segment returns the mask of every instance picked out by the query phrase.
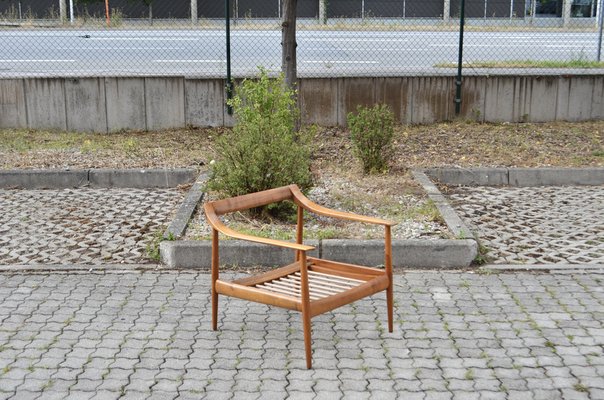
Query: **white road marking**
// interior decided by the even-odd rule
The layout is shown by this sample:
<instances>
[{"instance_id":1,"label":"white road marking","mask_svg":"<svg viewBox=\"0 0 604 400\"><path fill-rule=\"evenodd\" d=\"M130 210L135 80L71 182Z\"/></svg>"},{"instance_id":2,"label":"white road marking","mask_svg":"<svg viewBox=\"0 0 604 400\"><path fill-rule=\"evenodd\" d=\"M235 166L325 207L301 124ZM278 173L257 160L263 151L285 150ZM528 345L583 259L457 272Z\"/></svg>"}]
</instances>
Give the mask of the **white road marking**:
<instances>
[{"instance_id":1,"label":"white road marking","mask_svg":"<svg viewBox=\"0 0 604 400\"><path fill-rule=\"evenodd\" d=\"M186 50L191 49L188 47L60 47L56 50Z\"/></svg>"},{"instance_id":2,"label":"white road marking","mask_svg":"<svg viewBox=\"0 0 604 400\"><path fill-rule=\"evenodd\" d=\"M226 60L184 60L180 59L182 60L153 60L153 62L162 63L226 63Z\"/></svg>"},{"instance_id":3,"label":"white road marking","mask_svg":"<svg viewBox=\"0 0 604 400\"><path fill-rule=\"evenodd\" d=\"M92 37L85 40L109 41L198 41L204 38L202 37L191 38L185 37L178 38L166 37L101 37L95 38L97 37Z\"/></svg>"},{"instance_id":4,"label":"white road marking","mask_svg":"<svg viewBox=\"0 0 604 400\"><path fill-rule=\"evenodd\" d=\"M58 59L0 59L0 62L76 62L76 60Z\"/></svg>"},{"instance_id":5,"label":"white road marking","mask_svg":"<svg viewBox=\"0 0 604 400\"><path fill-rule=\"evenodd\" d=\"M322 48L306 48L302 46L299 46L299 50L310 51L335 51L333 50L342 51L361 51L365 52L368 51L386 51L399 50L401 49L397 47L381 48L375 48L371 47L367 48L368 47L360 48L342 48L338 47Z\"/></svg>"},{"instance_id":6,"label":"white road marking","mask_svg":"<svg viewBox=\"0 0 604 400\"><path fill-rule=\"evenodd\" d=\"M300 61L303 63L320 64L378 64L381 62L377 61L339 61L319 60L304 60Z\"/></svg>"},{"instance_id":7,"label":"white road marking","mask_svg":"<svg viewBox=\"0 0 604 400\"><path fill-rule=\"evenodd\" d=\"M572 48L577 49L577 45L545 45L538 43L526 43L526 47L537 47L541 48L545 47L554 48ZM468 44L464 43L464 48L468 47L485 48L493 48L493 45L485 44ZM456 44L430 44L429 47L454 47L456 48L460 45ZM513 44L500 44L496 47L509 47L513 48L518 47L518 43ZM580 47L582 49L585 47L594 47L596 44L591 44L593 45Z\"/></svg>"},{"instance_id":8,"label":"white road marking","mask_svg":"<svg viewBox=\"0 0 604 400\"><path fill-rule=\"evenodd\" d=\"M316 38L310 37L304 39L304 41L321 41L325 42L326 40L330 42L338 41L355 42L408 42L410 39L402 38L395 38L391 39L383 38L344 38L346 37L338 38L331 38L327 39L324 37L318 37Z\"/></svg>"}]
</instances>

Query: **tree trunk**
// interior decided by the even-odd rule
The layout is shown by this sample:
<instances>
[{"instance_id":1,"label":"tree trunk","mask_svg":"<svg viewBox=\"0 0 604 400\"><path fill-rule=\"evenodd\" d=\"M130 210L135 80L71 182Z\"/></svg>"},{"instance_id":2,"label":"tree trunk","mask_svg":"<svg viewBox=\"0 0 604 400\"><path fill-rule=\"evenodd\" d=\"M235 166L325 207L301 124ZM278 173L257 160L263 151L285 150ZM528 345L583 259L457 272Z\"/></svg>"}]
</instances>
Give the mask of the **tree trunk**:
<instances>
[{"instance_id":1,"label":"tree trunk","mask_svg":"<svg viewBox=\"0 0 604 400\"><path fill-rule=\"evenodd\" d=\"M290 89L295 89L297 75L296 52L297 43L296 42L296 12L297 0L283 0L282 34L282 71L284 74L285 83Z\"/></svg>"}]
</instances>

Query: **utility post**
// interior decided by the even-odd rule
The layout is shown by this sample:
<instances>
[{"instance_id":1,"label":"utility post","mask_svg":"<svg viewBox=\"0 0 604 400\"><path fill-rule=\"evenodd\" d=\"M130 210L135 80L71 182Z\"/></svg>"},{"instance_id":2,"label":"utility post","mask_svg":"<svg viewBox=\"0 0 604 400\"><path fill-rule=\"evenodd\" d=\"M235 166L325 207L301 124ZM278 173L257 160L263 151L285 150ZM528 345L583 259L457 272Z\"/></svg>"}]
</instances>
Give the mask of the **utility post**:
<instances>
[{"instance_id":1,"label":"utility post","mask_svg":"<svg viewBox=\"0 0 604 400\"><path fill-rule=\"evenodd\" d=\"M191 19L191 23L194 25L196 25L198 21L198 5L197 0L192 0L190 1Z\"/></svg>"},{"instance_id":2,"label":"utility post","mask_svg":"<svg viewBox=\"0 0 604 400\"><path fill-rule=\"evenodd\" d=\"M327 0L318 0L319 2L319 23L324 25L327 24Z\"/></svg>"},{"instance_id":3,"label":"utility post","mask_svg":"<svg viewBox=\"0 0 604 400\"><path fill-rule=\"evenodd\" d=\"M597 61L600 62L601 60L601 52L603 35L604 15L602 8L604 5L604 0L600 0L599 4L598 5L597 10L599 25L598 45L597 50Z\"/></svg>"},{"instance_id":4,"label":"utility post","mask_svg":"<svg viewBox=\"0 0 604 400\"><path fill-rule=\"evenodd\" d=\"M573 0L564 0L563 3L563 12L562 16L563 20L563 27L568 27L570 23L571 19L571 8Z\"/></svg>"},{"instance_id":5,"label":"utility post","mask_svg":"<svg viewBox=\"0 0 604 400\"><path fill-rule=\"evenodd\" d=\"M65 24L67 20L67 7L66 0L59 0L59 8L60 20L61 24Z\"/></svg>"}]
</instances>

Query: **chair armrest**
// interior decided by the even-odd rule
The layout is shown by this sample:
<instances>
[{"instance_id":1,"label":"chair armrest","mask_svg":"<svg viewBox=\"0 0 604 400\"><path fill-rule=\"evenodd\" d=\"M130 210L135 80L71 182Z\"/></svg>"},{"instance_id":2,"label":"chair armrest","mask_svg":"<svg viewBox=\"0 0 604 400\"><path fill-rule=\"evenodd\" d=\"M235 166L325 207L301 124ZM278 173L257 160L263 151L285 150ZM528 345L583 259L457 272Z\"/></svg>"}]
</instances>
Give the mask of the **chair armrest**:
<instances>
[{"instance_id":1,"label":"chair armrest","mask_svg":"<svg viewBox=\"0 0 604 400\"><path fill-rule=\"evenodd\" d=\"M294 202L305 209L316 214L346 220L379 225L389 226L393 226L398 223L394 222L378 218L364 216L352 213L337 211L319 205L313 202L303 195L303 194L296 185L290 185L290 189L294 197Z\"/></svg>"},{"instance_id":2,"label":"chair armrest","mask_svg":"<svg viewBox=\"0 0 604 400\"><path fill-rule=\"evenodd\" d=\"M308 251L316 249L315 247L286 241L259 237L242 233L232 229L223 224L217 216L212 207L206 203L204 206L204 210L209 223L214 229L227 236L238 239L264 244L287 248L294 250Z\"/></svg>"}]
</instances>

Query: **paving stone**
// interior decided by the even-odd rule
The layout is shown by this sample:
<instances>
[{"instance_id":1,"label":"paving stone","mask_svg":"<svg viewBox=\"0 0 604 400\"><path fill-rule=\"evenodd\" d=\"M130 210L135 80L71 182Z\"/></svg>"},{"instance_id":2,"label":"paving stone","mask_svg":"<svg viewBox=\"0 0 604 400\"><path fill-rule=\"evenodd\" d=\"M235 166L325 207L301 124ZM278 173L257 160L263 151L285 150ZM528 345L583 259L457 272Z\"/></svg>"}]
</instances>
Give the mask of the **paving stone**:
<instances>
[{"instance_id":1,"label":"paving stone","mask_svg":"<svg viewBox=\"0 0 604 400\"><path fill-rule=\"evenodd\" d=\"M150 392L142 392L130 390L126 390L124 394L121 399L136 400L141 400L146 399L150 396Z\"/></svg>"},{"instance_id":2,"label":"paving stone","mask_svg":"<svg viewBox=\"0 0 604 400\"><path fill-rule=\"evenodd\" d=\"M400 306L415 295L429 313L437 314L439 300L431 295L434 288L443 287L455 298L464 299L464 315L458 315L460 308L452 307L443 315L448 321L454 340L438 338L444 330L443 322L433 322L423 312L413 313L398 306L395 315L419 326L429 326L435 338L407 338L408 331L398 327L385 339L368 332L365 339L357 339L352 325L346 328L352 334L348 340L342 335L337 345L326 339L314 342L315 369L305 370L303 343L297 314L275 309L276 314L292 317L271 319L266 317L266 307L258 311L239 301L221 297L221 311L237 310L242 316L222 326L218 333L200 325L189 349L171 347L170 338L152 343L145 338L159 326L165 332L179 333L179 324L150 318L155 322L124 325L121 340L87 332L100 309L108 313L101 318L114 321L120 317L120 308L102 306L129 293L147 293L131 311L137 316L156 314L177 282L185 299L205 292L200 304L207 304L209 284L206 274L184 271L167 273L148 272L131 274L66 274L60 279L47 274L32 287L20 274L0 274L0 289L12 287L0 301L27 302L18 288L27 289L30 297L43 297L59 288L64 295L58 309L76 306L92 315L87 324L72 328L79 334L65 339L60 334L46 358L27 346L27 335L15 336L19 329L30 332L42 329L40 318L23 318L3 343L8 348L0 353L0 359L10 353L9 372L0 376L0 388L10 387L19 394L26 377L52 377L57 393L64 393L70 386L79 397L119 391L124 386L126 397L171 396L180 390L190 398L207 388L206 397L228 394L236 397L271 393L281 399L293 394L303 396L332 392L337 399L355 392L389 399L395 393L400 398L465 398L478 398L499 398L506 390L510 399L533 387L535 396L571 396L576 382L586 382L591 393L603 386L601 365L592 345L561 341L568 335L562 329L577 329L584 337L600 333L599 310L603 301L599 285L578 285L582 275L551 280L532 274L482 276L468 273L412 272L395 276L396 285L395 298ZM501 313L481 314L483 303L494 302L500 295L512 293L544 321L547 314L561 314L557 303L535 302L535 295L545 296L549 291L600 300L583 306L584 311L572 327L547 328L547 337L564 347L563 354L555 354L545 345L530 348L524 343L527 338L541 344L546 342L527 321L527 314ZM365 324L365 331L375 330L376 310L383 312L383 299L360 301L354 317ZM209 320L209 307L192 302L179 302L175 315L196 314L198 320ZM341 313L316 318L319 329L335 329L330 319L346 321L353 308L344 306ZM437 356L437 349L459 342L463 347L445 357ZM467 326L488 325L478 337L468 339ZM14 317L17 309L0 307L0 322ZM88 295L72 300L68 297L84 288ZM472 281L471 290L454 282L454 276L458 282ZM246 324L247 313L262 322ZM509 338L497 342L486 334ZM38 359L18 357L22 352ZM534 350L540 348L549 352L542 354ZM591 279L600 279L598 274L590 274ZM521 329L521 340L514 330ZM203 350L198 346L208 340ZM357 318L361 309L365 316ZM471 368L473 376L465 376ZM12 355L11 348L20 349ZM164 299L157 302L144 299Z\"/></svg>"},{"instance_id":3,"label":"paving stone","mask_svg":"<svg viewBox=\"0 0 604 400\"><path fill-rule=\"evenodd\" d=\"M604 247L601 241L601 222L604 218L604 186L560 187L519 188L511 187L467 187L457 188L449 194L454 208L467 221L475 227L483 245L490 249L489 256L494 257L496 263L508 264L512 263L535 264L604 264Z\"/></svg>"},{"instance_id":4,"label":"paving stone","mask_svg":"<svg viewBox=\"0 0 604 400\"><path fill-rule=\"evenodd\" d=\"M183 193L175 189L84 189L73 190L0 190L0 229L3 239L0 245L5 251L0 251L0 264L90 264L141 263L150 261L145 254L146 243L160 226L167 224L172 213L183 199Z\"/></svg>"}]
</instances>

